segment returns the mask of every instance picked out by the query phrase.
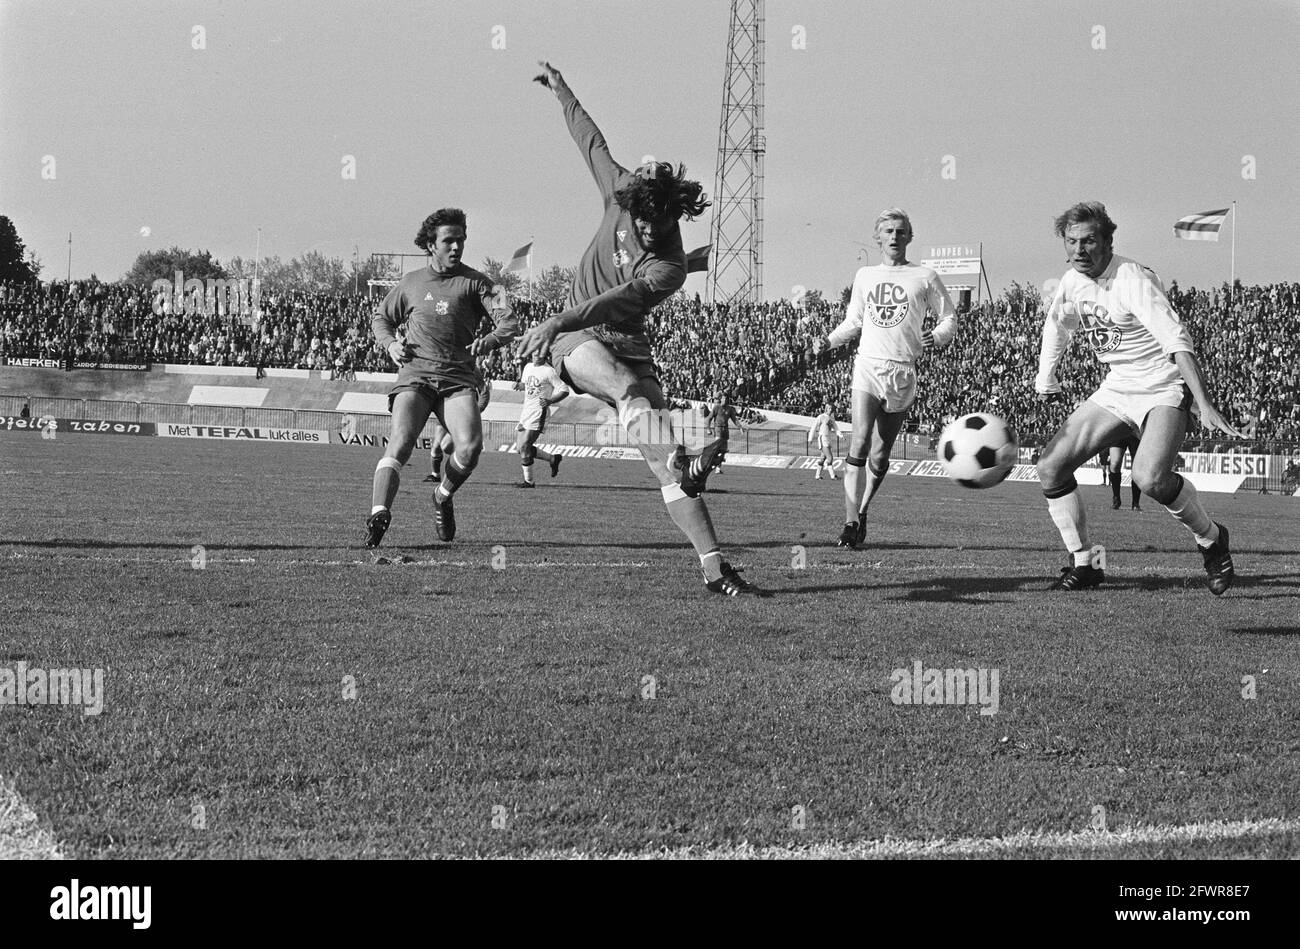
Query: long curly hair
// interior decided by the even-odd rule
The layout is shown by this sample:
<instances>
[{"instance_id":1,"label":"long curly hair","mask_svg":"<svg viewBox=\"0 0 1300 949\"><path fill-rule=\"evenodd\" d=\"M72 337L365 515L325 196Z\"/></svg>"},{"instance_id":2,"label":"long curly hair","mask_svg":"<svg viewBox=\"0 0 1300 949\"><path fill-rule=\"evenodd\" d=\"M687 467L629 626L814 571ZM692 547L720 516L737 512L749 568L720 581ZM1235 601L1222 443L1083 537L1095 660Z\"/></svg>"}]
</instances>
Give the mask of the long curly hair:
<instances>
[{"instance_id":1,"label":"long curly hair","mask_svg":"<svg viewBox=\"0 0 1300 949\"><path fill-rule=\"evenodd\" d=\"M656 221L664 218L693 220L712 204L703 193L701 182L686 179L685 165L674 166L667 162L652 162L639 169L634 179L614 194L617 205L634 217L647 221Z\"/></svg>"},{"instance_id":2,"label":"long curly hair","mask_svg":"<svg viewBox=\"0 0 1300 949\"><path fill-rule=\"evenodd\" d=\"M436 240L438 228L442 226L459 226L467 231L467 220L465 212L458 208L442 208L429 215L422 224L414 240L415 245L426 253L431 253L431 247Z\"/></svg>"}]
</instances>

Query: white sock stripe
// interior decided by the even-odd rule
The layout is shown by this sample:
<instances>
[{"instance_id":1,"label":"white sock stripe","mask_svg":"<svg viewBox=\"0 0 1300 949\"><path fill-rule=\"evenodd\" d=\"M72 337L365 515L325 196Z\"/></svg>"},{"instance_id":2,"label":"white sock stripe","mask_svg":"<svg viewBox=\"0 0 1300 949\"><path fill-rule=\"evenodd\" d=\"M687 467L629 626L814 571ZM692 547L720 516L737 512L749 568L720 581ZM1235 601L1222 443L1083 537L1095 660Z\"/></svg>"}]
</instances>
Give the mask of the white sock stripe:
<instances>
[{"instance_id":1,"label":"white sock stripe","mask_svg":"<svg viewBox=\"0 0 1300 949\"><path fill-rule=\"evenodd\" d=\"M666 504L682 500L688 497L677 483L661 486L661 493Z\"/></svg>"},{"instance_id":2,"label":"white sock stripe","mask_svg":"<svg viewBox=\"0 0 1300 949\"><path fill-rule=\"evenodd\" d=\"M400 473L401 468L403 467L402 463L395 458L386 456L376 464L376 472L382 469L388 468Z\"/></svg>"}]
</instances>

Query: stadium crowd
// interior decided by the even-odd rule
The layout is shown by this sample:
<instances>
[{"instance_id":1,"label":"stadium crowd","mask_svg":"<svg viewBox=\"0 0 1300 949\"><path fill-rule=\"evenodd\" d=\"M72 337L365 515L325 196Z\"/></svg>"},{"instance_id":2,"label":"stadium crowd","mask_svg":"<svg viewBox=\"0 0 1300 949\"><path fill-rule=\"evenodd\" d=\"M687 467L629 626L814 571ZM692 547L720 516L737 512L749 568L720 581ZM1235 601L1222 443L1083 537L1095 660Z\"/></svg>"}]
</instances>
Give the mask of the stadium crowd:
<instances>
[{"instance_id":1,"label":"stadium crowd","mask_svg":"<svg viewBox=\"0 0 1300 949\"><path fill-rule=\"evenodd\" d=\"M78 363L171 363L313 369L341 379L359 371L392 371L370 334L371 300L353 294L263 293L256 310L192 297L183 303L166 294L124 284L82 281L0 285L0 358L43 358L68 366ZM823 338L843 317L843 306L815 296L798 304L782 301L729 307L678 294L651 313L650 324L666 393L675 400L710 400L724 392L743 407L815 415L829 401L840 418L848 418L848 379L855 346L825 352ZM1252 438L1300 441L1300 283L1241 287L1229 301L1227 285L1207 290L1169 288L1169 296L1194 338L1210 390L1225 415ZM1006 417L1023 436L1055 430L1066 409L1045 404L1033 391L1042 316L1037 294L1014 285L1000 297L964 311L959 334L950 349L924 354L919 364L920 387L908 428L933 433L962 413L988 409ZM1070 402L1088 396L1105 372L1078 335L1059 372ZM497 351L485 360L483 369L491 378L514 379L519 372L509 351ZM555 312L543 303L518 298L514 304L525 328Z\"/></svg>"}]
</instances>

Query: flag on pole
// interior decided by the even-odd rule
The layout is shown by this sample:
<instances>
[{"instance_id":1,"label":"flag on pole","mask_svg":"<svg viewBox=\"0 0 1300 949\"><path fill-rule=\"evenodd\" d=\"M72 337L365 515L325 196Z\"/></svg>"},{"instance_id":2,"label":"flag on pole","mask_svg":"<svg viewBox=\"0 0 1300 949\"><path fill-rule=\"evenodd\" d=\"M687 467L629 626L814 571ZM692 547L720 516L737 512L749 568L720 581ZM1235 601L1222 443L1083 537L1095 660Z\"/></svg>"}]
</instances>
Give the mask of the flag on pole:
<instances>
[{"instance_id":1,"label":"flag on pole","mask_svg":"<svg viewBox=\"0 0 1300 949\"><path fill-rule=\"evenodd\" d=\"M686 267L687 273L696 272L707 272L709 256L711 249L711 245L705 245L688 253L686 259Z\"/></svg>"},{"instance_id":2,"label":"flag on pole","mask_svg":"<svg viewBox=\"0 0 1300 949\"><path fill-rule=\"evenodd\" d=\"M1218 241L1219 231L1230 209L1223 209L1190 215L1180 218L1173 228L1175 237L1183 239L1196 240Z\"/></svg>"},{"instance_id":3,"label":"flag on pole","mask_svg":"<svg viewBox=\"0 0 1300 949\"><path fill-rule=\"evenodd\" d=\"M531 255L532 241L517 249L509 262L504 268L505 271L514 271L526 269L531 269Z\"/></svg>"}]
</instances>

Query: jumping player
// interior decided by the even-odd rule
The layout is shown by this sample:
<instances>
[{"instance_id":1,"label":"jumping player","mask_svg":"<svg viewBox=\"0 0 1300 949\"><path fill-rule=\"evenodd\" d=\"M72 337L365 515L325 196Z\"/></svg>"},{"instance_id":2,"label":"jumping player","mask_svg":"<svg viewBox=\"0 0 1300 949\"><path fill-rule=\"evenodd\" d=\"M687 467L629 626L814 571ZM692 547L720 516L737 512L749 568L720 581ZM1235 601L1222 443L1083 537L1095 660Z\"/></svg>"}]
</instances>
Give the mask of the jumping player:
<instances>
[{"instance_id":1,"label":"jumping player","mask_svg":"<svg viewBox=\"0 0 1300 949\"><path fill-rule=\"evenodd\" d=\"M1103 471L1108 471L1110 484L1112 491L1112 508L1116 510L1121 509L1121 491L1124 454L1127 450L1131 460L1135 457L1140 442L1138 438L1130 435L1121 440L1119 444L1111 446L1105 453ZM1141 511L1140 503L1141 491L1136 481L1131 479L1131 510Z\"/></svg>"},{"instance_id":2,"label":"jumping player","mask_svg":"<svg viewBox=\"0 0 1300 949\"><path fill-rule=\"evenodd\" d=\"M723 559L708 511L700 495L710 471L723 457L720 440L706 445L699 456L689 457L676 441L645 325L646 315L685 283L686 266L678 219L698 217L709 205L698 182L685 179L685 167L651 161L631 173L613 160L602 134L561 76L549 63L542 63L543 73L536 80L553 91L561 103L570 132L598 186L605 207L600 226L579 264L565 309L522 334L517 355L529 359L535 352L547 357L574 391L589 393L617 409L621 425L639 448L659 483L669 515L696 549L708 590L730 596L760 593Z\"/></svg>"},{"instance_id":3,"label":"jumping player","mask_svg":"<svg viewBox=\"0 0 1300 949\"><path fill-rule=\"evenodd\" d=\"M466 237L466 216L460 209L444 208L425 218L414 243L429 255L429 266L405 274L377 308L371 324L375 338L399 367L397 383L388 396L392 423L387 451L376 467L373 484L372 511L367 520L366 548L377 547L390 524L392 503L398 491L400 470L409 458L416 440L432 412L456 444L432 499L438 538L451 542L456 530L452 497L476 466L482 446L482 427L478 399L483 380L473 360L508 343L519 330L503 290L483 274L461 263ZM484 316L490 316L495 327L491 335L475 336ZM395 330L405 325L405 343L396 339Z\"/></svg>"},{"instance_id":4,"label":"jumping player","mask_svg":"<svg viewBox=\"0 0 1300 949\"><path fill-rule=\"evenodd\" d=\"M807 442L810 446L815 436L818 441L818 456L815 463L815 480L821 480L823 467L827 471L831 480L837 480L834 469L834 452L831 440L832 436L838 440L841 436L834 415L832 406L829 402L825 404L824 411L813 420L808 433Z\"/></svg>"},{"instance_id":5,"label":"jumping player","mask_svg":"<svg viewBox=\"0 0 1300 949\"><path fill-rule=\"evenodd\" d=\"M852 393L852 430L844 477L846 522L837 542L840 547L859 548L864 541L867 509L888 471L890 452L915 399L917 380L914 362L923 350L950 345L958 330L957 312L936 271L907 261L905 251L913 236L910 220L904 211L894 207L881 212L874 223L874 237L882 252L882 264L860 268L855 276L844 321L829 334L825 344L833 349L862 334L853 370ZM938 321L933 330L924 330L924 321L932 313ZM864 467L869 466L871 478L869 487L864 484Z\"/></svg>"},{"instance_id":6,"label":"jumping player","mask_svg":"<svg viewBox=\"0 0 1300 949\"><path fill-rule=\"evenodd\" d=\"M1052 588L1071 592L1096 586L1104 581L1104 547L1089 548L1083 504L1074 474L1084 459L1130 435L1141 437L1132 462L1132 481L1193 533L1201 553L1211 592L1221 596L1235 579L1227 528L1212 521L1200 503L1193 484L1174 471L1174 463L1188 427L1192 399L1199 407L1201 424L1238 437L1207 395L1191 340L1155 274L1137 262L1112 253L1114 225L1101 202L1081 202L1055 219L1055 232L1063 241L1070 267L1050 301L1044 323L1036 391L1049 397L1061 397L1055 370L1075 330L1082 327L1097 358L1111 368L1099 388L1072 413L1045 448L1037 466L1050 513L1073 560Z\"/></svg>"},{"instance_id":7,"label":"jumping player","mask_svg":"<svg viewBox=\"0 0 1300 949\"><path fill-rule=\"evenodd\" d=\"M532 471L535 458L550 465L551 478L557 476L563 456L537 448L535 442L545 429L550 407L568 397L572 391L539 353L534 353L531 362L524 367L518 384L525 394L517 429L516 449L520 455L523 480L517 486L521 488L535 488Z\"/></svg>"}]
</instances>

